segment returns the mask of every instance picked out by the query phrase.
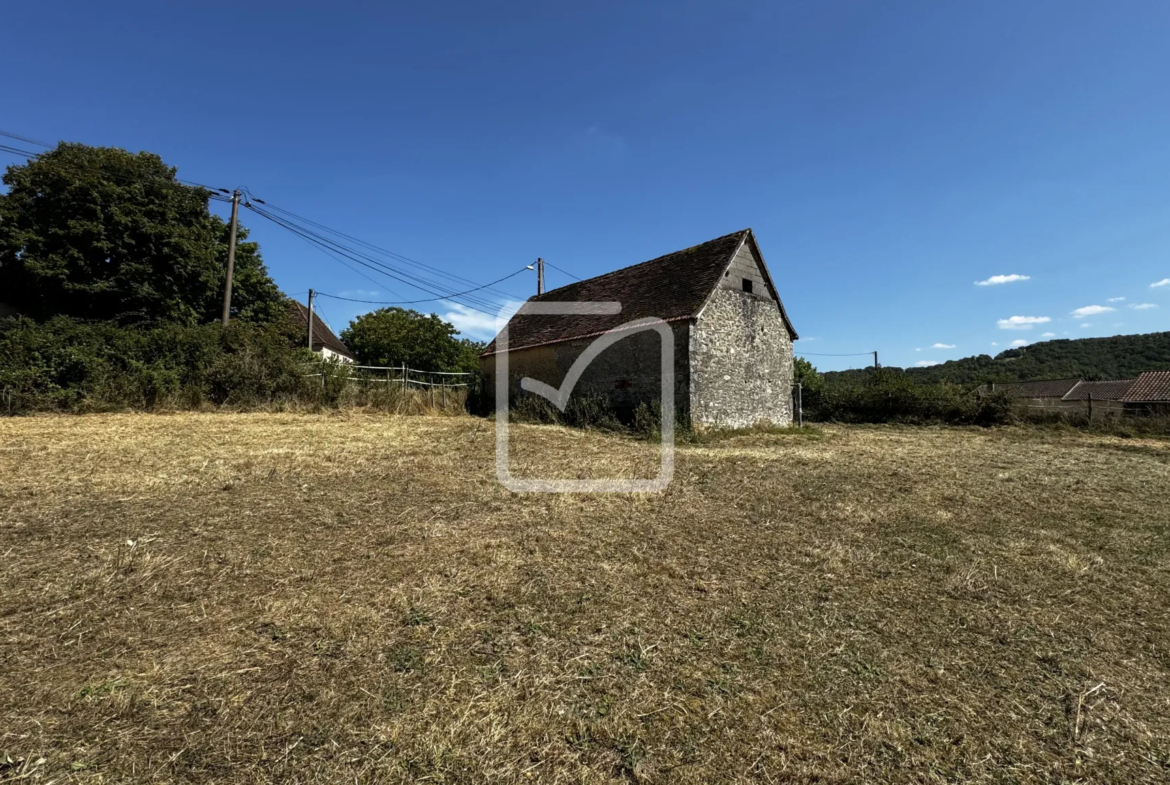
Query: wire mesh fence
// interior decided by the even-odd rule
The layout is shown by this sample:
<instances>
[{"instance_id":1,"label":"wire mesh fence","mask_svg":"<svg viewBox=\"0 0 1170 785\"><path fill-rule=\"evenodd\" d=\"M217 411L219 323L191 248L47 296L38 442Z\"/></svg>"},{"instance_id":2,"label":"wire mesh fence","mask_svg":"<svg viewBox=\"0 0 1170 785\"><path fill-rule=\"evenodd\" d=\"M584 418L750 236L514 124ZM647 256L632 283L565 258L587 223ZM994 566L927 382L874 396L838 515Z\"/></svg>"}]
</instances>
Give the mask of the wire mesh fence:
<instances>
[{"instance_id":1,"label":"wire mesh fence","mask_svg":"<svg viewBox=\"0 0 1170 785\"><path fill-rule=\"evenodd\" d=\"M325 361L311 364L304 369L307 377L317 379L322 400L337 405L367 406L402 413L422 413L426 412L455 413L464 411L477 374L470 372L430 371L408 367L404 364L393 366L374 366Z\"/></svg>"}]
</instances>

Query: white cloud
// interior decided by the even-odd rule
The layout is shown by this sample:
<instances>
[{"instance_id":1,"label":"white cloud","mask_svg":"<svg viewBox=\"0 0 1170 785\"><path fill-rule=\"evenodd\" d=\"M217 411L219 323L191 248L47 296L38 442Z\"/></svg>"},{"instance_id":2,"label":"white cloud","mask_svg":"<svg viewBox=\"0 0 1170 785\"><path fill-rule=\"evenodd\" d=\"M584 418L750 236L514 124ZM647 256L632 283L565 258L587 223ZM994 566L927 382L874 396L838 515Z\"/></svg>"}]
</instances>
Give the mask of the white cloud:
<instances>
[{"instance_id":1,"label":"white cloud","mask_svg":"<svg viewBox=\"0 0 1170 785\"><path fill-rule=\"evenodd\" d=\"M922 350L922 348L915 348L916 353L917 352L921 352Z\"/></svg>"},{"instance_id":2,"label":"white cloud","mask_svg":"<svg viewBox=\"0 0 1170 785\"><path fill-rule=\"evenodd\" d=\"M381 293L377 290L352 289L342 291L339 296L347 298L372 300L378 296Z\"/></svg>"},{"instance_id":3,"label":"white cloud","mask_svg":"<svg viewBox=\"0 0 1170 785\"><path fill-rule=\"evenodd\" d=\"M1028 330L1037 324L1042 324L1050 322L1052 318L1044 316L1040 317L1028 316L1013 316L1007 319L1001 319L997 321L998 328L1003 329Z\"/></svg>"},{"instance_id":4,"label":"white cloud","mask_svg":"<svg viewBox=\"0 0 1170 785\"><path fill-rule=\"evenodd\" d=\"M1030 280L1030 276L1017 274L1010 274L1008 275L995 275L985 280L975 282L975 285L984 286L1000 285L1020 281Z\"/></svg>"},{"instance_id":5,"label":"white cloud","mask_svg":"<svg viewBox=\"0 0 1170 785\"><path fill-rule=\"evenodd\" d=\"M479 340L489 340L493 338L523 303L509 301L502 313L493 316L479 312L459 303L445 301L444 305L451 310L439 316L455 326L459 333L466 337Z\"/></svg>"},{"instance_id":6,"label":"white cloud","mask_svg":"<svg viewBox=\"0 0 1170 785\"><path fill-rule=\"evenodd\" d=\"M1130 304L1128 307L1135 310L1146 310L1155 309L1159 307L1157 304L1149 303L1139 303L1137 304Z\"/></svg>"},{"instance_id":7,"label":"white cloud","mask_svg":"<svg viewBox=\"0 0 1170 785\"><path fill-rule=\"evenodd\" d=\"M1126 297L1122 296L1117 297L1112 297L1107 299L1107 302L1113 303L1116 302L1122 302L1126 300Z\"/></svg>"},{"instance_id":8,"label":"white cloud","mask_svg":"<svg viewBox=\"0 0 1170 785\"><path fill-rule=\"evenodd\" d=\"M1170 286L1170 278L1165 278L1150 285L1150 288L1157 288L1166 286Z\"/></svg>"},{"instance_id":9,"label":"white cloud","mask_svg":"<svg viewBox=\"0 0 1170 785\"><path fill-rule=\"evenodd\" d=\"M922 360L915 363L916 367L930 367L942 364L938 361L926 360Z\"/></svg>"},{"instance_id":10,"label":"white cloud","mask_svg":"<svg viewBox=\"0 0 1170 785\"><path fill-rule=\"evenodd\" d=\"M941 343L932 344L931 348L938 349L955 349L957 345Z\"/></svg>"},{"instance_id":11,"label":"white cloud","mask_svg":"<svg viewBox=\"0 0 1170 785\"><path fill-rule=\"evenodd\" d=\"M991 346L996 347L999 345L998 342L993 342L995 341L991 342Z\"/></svg>"},{"instance_id":12,"label":"white cloud","mask_svg":"<svg viewBox=\"0 0 1170 785\"><path fill-rule=\"evenodd\" d=\"M1011 347L1023 347L1029 345L1029 341L1022 339L1017 339L1011 342Z\"/></svg>"},{"instance_id":13,"label":"white cloud","mask_svg":"<svg viewBox=\"0 0 1170 785\"><path fill-rule=\"evenodd\" d=\"M1115 311L1117 309L1107 306L1095 305L1091 305L1076 309L1071 312L1074 317L1079 318L1083 318Z\"/></svg>"},{"instance_id":14,"label":"white cloud","mask_svg":"<svg viewBox=\"0 0 1170 785\"><path fill-rule=\"evenodd\" d=\"M1083 323L1079 325L1082 328L1088 328L1092 326L1092 324L1090 323Z\"/></svg>"},{"instance_id":15,"label":"white cloud","mask_svg":"<svg viewBox=\"0 0 1170 785\"><path fill-rule=\"evenodd\" d=\"M1041 334L1042 339L1043 338L1051 338L1056 337L1056 333L1052 332L1046 332Z\"/></svg>"}]
</instances>

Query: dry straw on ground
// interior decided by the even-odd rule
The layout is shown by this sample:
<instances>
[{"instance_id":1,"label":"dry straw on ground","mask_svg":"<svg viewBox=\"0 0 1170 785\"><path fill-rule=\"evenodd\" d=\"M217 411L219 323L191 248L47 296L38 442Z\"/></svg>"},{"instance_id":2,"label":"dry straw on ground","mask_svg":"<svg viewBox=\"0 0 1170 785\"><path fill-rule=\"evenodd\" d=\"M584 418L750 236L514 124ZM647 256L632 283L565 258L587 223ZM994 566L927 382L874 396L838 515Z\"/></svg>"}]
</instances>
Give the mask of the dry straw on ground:
<instances>
[{"instance_id":1,"label":"dry straw on ground","mask_svg":"<svg viewBox=\"0 0 1170 785\"><path fill-rule=\"evenodd\" d=\"M812 435L752 435L679 448L677 479L665 494L650 496L515 496L494 482L492 424L469 418L409 418L380 415L186 414L0 419L0 781L389 782L1161 782L1170 778L1170 622L1167 611L1170 448L1165 444L1020 430L825 428ZM641 441L550 427L515 426L520 469L562 476L612 476L655 467L657 449Z\"/></svg>"}]
</instances>

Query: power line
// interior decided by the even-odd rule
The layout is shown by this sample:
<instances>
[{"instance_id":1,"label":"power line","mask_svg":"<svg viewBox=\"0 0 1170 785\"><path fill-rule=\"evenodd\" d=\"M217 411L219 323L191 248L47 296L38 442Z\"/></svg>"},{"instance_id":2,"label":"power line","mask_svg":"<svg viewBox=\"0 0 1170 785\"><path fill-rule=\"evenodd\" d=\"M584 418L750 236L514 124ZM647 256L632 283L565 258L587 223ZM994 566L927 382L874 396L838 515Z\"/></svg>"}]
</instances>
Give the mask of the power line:
<instances>
[{"instance_id":1,"label":"power line","mask_svg":"<svg viewBox=\"0 0 1170 785\"><path fill-rule=\"evenodd\" d=\"M315 313L314 314L317 318L320 321L332 332L336 333L337 331L332 326L331 321L323 312L319 304L316 304L314 309ZM318 294L314 289L314 300Z\"/></svg>"},{"instance_id":2,"label":"power line","mask_svg":"<svg viewBox=\"0 0 1170 785\"><path fill-rule=\"evenodd\" d=\"M181 183L188 186L201 188L211 192L221 192L225 194L231 193L228 189L220 188L176 177L169 178L161 178L165 181ZM7 145L0 145L0 151L2 151L35 159L43 158L46 154L25 150ZM0 136L11 138L51 149L55 146L8 132L0 130ZM132 182L138 178L131 175L114 175L108 172L100 171L99 167L99 175L105 179L120 179L124 182ZM228 199L214 197L221 201L231 201ZM68 161L69 165L77 162Z\"/></svg>"},{"instance_id":3,"label":"power line","mask_svg":"<svg viewBox=\"0 0 1170 785\"><path fill-rule=\"evenodd\" d=\"M292 221L271 214L247 202L246 207L304 238L324 250L333 250L361 265L429 294L437 295L441 298L450 296L436 283L397 268L313 231ZM478 305L498 310L498 305L476 297L466 297L466 299ZM474 308L486 314L490 311Z\"/></svg>"},{"instance_id":4,"label":"power line","mask_svg":"<svg viewBox=\"0 0 1170 785\"><path fill-rule=\"evenodd\" d=\"M458 302L455 298L460 296L464 301L461 305L489 316L495 316L499 306L479 298L460 293L443 292L436 283L400 270L313 232L292 222L273 215L249 203L245 203L247 208L305 239L325 252L332 250L359 264L400 282L435 296L424 301L449 299Z\"/></svg>"},{"instance_id":5,"label":"power line","mask_svg":"<svg viewBox=\"0 0 1170 785\"><path fill-rule=\"evenodd\" d=\"M251 199L289 217L282 218L245 202L247 208L290 231L343 265L379 286L381 284L345 262L342 256L376 272L434 296L430 298L388 302L359 300L331 295L324 295L338 299L375 304L412 304L440 300L465 301L458 304L491 316L500 305L474 293L493 291L507 299L524 299L492 287L530 268L524 268L488 284L480 285L473 281L369 243L256 198L246 186L242 190ZM471 288L456 292L446 292L450 286L398 268L294 222L299 221L389 257L426 270L443 278L464 284L476 284ZM231 194L228 190L178 178L173 176L164 180L204 189L209 201L228 202L234 201L221 194ZM0 129L0 136L51 149L54 145ZM0 151L35 159L42 158L43 154L8 145L0 145ZM98 168L98 175L104 179L136 180L133 176L115 176ZM576 276L556 268L570 277Z\"/></svg>"},{"instance_id":6,"label":"power line","mask_svg":"<svg viewBox=\"0 0 1170 785\"><path fill-rule=\"evenodd\" d=\"M560 268L545 260L545 265L554 269L570 277L577 281L581 281L582 279Z\"/></svg>"},{"instance_id":7,"label":"power line","mask_svg":"<svg viewBox=\"0 0 1170 785\"><path fill-rule=\"evenodd\" d=\"M270 214L247 202L246 207L303 238L336 259L334 251L359 264L410 286L430 294L442 294L432 289L412 282L407 278L414 278L423 283L430 283L423 279L412 276L345 246L323 237L294 223Z\"/></svg>"},{"instance_id":8,"label":"power line","mask_svg":"<svg viewBox=\"0 0 1170 785\"><path fill-rule=\"evenodd\" d=\"M848 353L840 354L818 353L800 352L793 352L797 354L804 356L840 357L866 356L873 355L873 352Z\"/></svg>"},{"instance_id":9,"label":"power line","mask_svg":"<svg viewBox=\"0 0 1170 785\"><path fill-rule=\"evenodd\" d=\"M2 130L0 130L0 136L6 137L27 143L47 148L52 148L54 145L26 137Z\"/></svg>"},{"instance_id":10,"label":"power line","mask_svg":"<svg viewBox=\"0 0 1170 785\"><path fill-rule=\"evenodd\" d=\"M450 299L454 297L463 296L480 289L484 289L520 274L529 270L528 266L525 267L488 284L462 292L452 294L442 298L430 298L418 300L393 302L356 299L333 295L322 292L316 292L317 295L327 297L333 299L359 303L386 305L398 305L415 304L427 302L431 302L437 299Z\"/></svg>"},{"instance_id":11,"label":"power line","mask_svg":"<svg viewBox=\"0 0 1170 785\"><path fill-rule=\"evenodd\" d=\"M0 145L0 151L2 151L31 158L39 158L40 154L25 150L20 149L6 145Z\"/></svg>"},{"instance_id":12,"label":"power line","mask_svg":"<svg viewBox=\"0 0 1170 785\"><path fill-rule=\"evenodd\" d=\"M426 269L447 279L465 284L475 284L475 281L448 272L442 269L411 258L402 254L383 248L317 222L257 198L245 187L244 192L248 194L251 200L295 220L315 227L336 236L365 247L370 250L413 265ZM498 294L511 299L527 299L511 293L500 290L493 290Z\"/></svg>"},{"instance_id":13,"label":"power line","mask_svg":"<svg viewBox=\"0 0 1170 785\"><path fill-rule=\"evenodd\" d=\"M339 263L370 282L379 287L388 289L383 282L375 279L348 263L338 255L328 249L316 244L306 237L302 236L298 234L299 239L325 253ZM390 290L392 294L398 293Z\"/></svg>"}]
</instances>

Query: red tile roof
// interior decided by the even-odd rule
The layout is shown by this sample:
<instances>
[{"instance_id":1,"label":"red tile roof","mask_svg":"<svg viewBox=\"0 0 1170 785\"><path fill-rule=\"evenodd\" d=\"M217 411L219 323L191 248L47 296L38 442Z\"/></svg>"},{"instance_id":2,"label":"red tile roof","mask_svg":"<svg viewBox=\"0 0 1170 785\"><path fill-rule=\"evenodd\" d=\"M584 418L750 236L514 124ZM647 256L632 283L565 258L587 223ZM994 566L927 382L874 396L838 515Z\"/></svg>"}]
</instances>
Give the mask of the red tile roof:
<instances>
[{"instance_id":1,"label":"red tile roof","mask_svg":"<svg viewBox=\"0 0 1170 785\"><path fill-rule=\"evenodd\" d=\"M1124 396L1120 397L1120 401L1139 403L1170 402L1170 371L1156 371L1141 374Z\"/></svg>"},{"instance_id":2,"label":"red tile roof","mask_svg":"<svg viewBox=\"0 0 1170 785\"><path fill-rule=\"evenodd\" d=\"M1130 379L1128 380L1094 381L1090 382L1086 381L1080 383L1064 396L1063 401L1088 401L1090 394L1093 400L1106 401L1118 401L1124 396L1137 380Z\"/></svg>"},{"instance_id":3,"label":"red tile roof","mask_svg":"<svg viewBox=\"0 0 1170 785\"><path fill-rule=\"evenodd\" d=\"M750 241L762 264L763 260L751 229L745 229L692 247L553 290L532 298L528 302L621 302L621 313L610 315L545 316L517 315L508 324L508 342L511 351L601 335L634 319L656 317L667 323L694 318L718 283L742 243ZM788 317L767 271L764 267L762 271L769 289L794 340L798 337ZM483 354L487 356L496 353L494 339Z\"/></svg>"},{"instance_id":4,"label":"red tile roof","mask_svg":"<svg viewBox=\"0 0 1170 785\"><path fill-rule=\"evenodd\" d=\"M979 388L978 392L1001 392L1007 394L1011 398L1063 398L1075 387L1081 383L1081 379L1055 379L1012 383L996 383L992 385L984 385Z\"/></svg>"}]
</instances>

